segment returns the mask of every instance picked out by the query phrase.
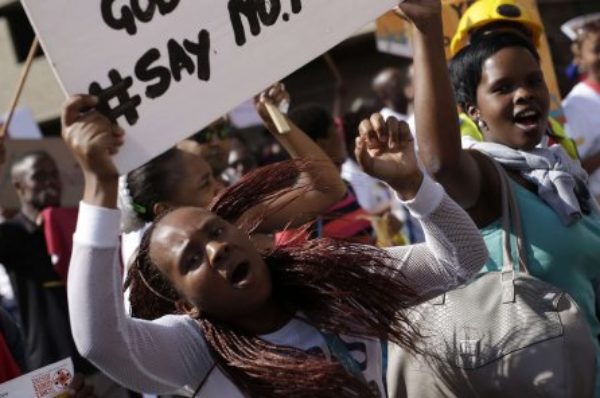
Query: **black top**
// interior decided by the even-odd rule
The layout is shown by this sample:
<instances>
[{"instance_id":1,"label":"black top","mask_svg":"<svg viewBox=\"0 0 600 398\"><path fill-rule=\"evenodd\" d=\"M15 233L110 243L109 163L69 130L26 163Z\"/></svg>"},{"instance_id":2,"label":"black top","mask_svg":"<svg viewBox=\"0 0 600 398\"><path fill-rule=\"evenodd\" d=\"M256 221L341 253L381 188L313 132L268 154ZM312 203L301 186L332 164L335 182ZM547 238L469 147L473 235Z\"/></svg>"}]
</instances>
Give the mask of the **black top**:
<instances>
[{"instance_id":1,"label":"black top","mask_svg":"<svg viewBox=\"0 0 600 398\"><path fill-rule=\"evenodd\" d=\"M23 329L26 338L27 360L30 369L35 369L55 362L70 356L73 360L77 372L88 373L95 371L92 365L78 354L72 336L69 321L66 286L54 269L47 251L43 230L20 213L12 219L0 225L0 263L4 265L10 277L18 304Z\"/></svg>"},{"instance_id":2,"label":"black top","mask_svg":"<svg viewBox=\"0 0 600 398\"><path fill-rule=\"evenodd\" d=\"M29 369L27 365L24 341L21 331L14 320L9 313L0 306L0 335L3 336L14 359L22 373L27 373Z\"/></svg>"}]
</instances>

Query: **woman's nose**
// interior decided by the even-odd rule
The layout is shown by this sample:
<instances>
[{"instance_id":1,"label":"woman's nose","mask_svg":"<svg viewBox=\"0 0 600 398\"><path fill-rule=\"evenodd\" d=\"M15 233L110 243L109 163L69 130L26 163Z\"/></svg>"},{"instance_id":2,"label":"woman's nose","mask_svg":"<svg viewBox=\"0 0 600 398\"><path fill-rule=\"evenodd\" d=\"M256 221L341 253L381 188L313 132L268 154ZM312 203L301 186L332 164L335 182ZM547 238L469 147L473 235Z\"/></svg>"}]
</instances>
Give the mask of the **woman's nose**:
<instances>
[{"instance_id":1,"label":"woman's nose","mask_svg":"<svg viewBox=\"0 0 600 398\"><path fill-rule=\"evenodd\" d=\"M515 102L523 101L527 101L533 99L534 97L533 91L526 87L520 87L516 90L515 95Z\"/></svg>"},{"instance_id":2,"label":"woman's nose","mask_svg":"<svg viewBox=\"0 0 600 398\"><path fill-rule=\"evenodd\" d=\"M209 263L213 268L219 268L226 260L229 253L229 246L227 242L212 241L207 244L207 251Z\"/></svg>"}]
</instances>

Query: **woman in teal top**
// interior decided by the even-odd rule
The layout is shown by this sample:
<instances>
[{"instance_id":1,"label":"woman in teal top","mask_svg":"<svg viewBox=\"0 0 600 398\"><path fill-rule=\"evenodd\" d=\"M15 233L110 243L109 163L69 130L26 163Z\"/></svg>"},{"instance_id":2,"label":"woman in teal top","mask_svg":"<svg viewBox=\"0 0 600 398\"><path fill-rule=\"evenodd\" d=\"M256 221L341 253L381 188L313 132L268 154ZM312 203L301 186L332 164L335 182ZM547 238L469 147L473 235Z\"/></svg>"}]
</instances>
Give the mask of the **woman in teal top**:
<instances>
[{"instance_id":1,"label":"woman in teal top","mask_svg":"<svg viewBox=\"0 0 600 398\"><path fill-rule=\"evenodd\" d=\"M585 315L595 337L598 359L600 326L595 310L594 280L600 275L600 214L597 203L591 199L587 187L587 176L578 162L570 158L559 145L549 145L543 139L548 128L549 96L535 47L526 37L507 26L477 38L454 57L449 70L445 59L440 0L407 0L398 7L404 15L413 22L413 40L416 131L420 157L428 172L440 182L455 201L465 208L483 233L491 255L486 269L498 268L501 263L501 232L499 222L501 215L501 193L499 175L490 157L499 162L510 176L517 195L524 226L524 235L531 273L571 294ZM475 145L475 150L462 148L456 105L474 121L485 141ZM596 396L600 396L600 377L596 377ZM516 10L502 9L509 13Z\"/></svg>"}]
</instances>

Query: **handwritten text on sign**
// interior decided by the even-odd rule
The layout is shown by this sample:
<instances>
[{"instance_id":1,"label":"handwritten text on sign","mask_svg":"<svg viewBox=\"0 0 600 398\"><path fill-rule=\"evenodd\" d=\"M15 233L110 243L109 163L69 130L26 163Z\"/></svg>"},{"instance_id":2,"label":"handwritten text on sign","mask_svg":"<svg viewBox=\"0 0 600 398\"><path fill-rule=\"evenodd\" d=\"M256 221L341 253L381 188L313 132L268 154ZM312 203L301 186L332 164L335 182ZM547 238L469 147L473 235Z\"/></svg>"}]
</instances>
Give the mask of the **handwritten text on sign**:
<instances>
[{"instance_id":1,"label":"handwritten text on sign","mask_svg":"<svg viewBox=\"0 0 600 398\"><path fill-rule=\"evenodd\" d=\"M89 93L99 96L102 104L99 108L127 130L126 144L115 159L120 171L125 172L140 165L201 128L275 81L280 79L328 49L395 5L398 0L186 0L106 0L77 2L66 0L21 0L28 14L61 83L67 94Z\"/></svg>"}]
</instances>

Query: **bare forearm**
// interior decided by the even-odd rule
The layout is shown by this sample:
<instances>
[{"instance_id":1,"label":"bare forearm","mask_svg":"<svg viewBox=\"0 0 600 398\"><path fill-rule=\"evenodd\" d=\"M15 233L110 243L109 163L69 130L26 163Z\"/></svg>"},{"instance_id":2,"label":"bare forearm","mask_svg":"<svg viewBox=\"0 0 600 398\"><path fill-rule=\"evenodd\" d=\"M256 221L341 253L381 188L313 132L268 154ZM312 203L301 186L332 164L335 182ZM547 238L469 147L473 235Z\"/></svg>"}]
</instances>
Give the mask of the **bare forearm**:
<instances>
[{"instance_id":1,"label":"bare forearm","mask_svg":"<svg viewBox=\"0 0 600 398\"><path fill-rule=\"evenodd\" d=\"M480 198L480 173L477 163L470 154L462 149L461 138L456 104L444 52L441 14L430 18L425 27L413 26L415 78L415 108L417 139L419 146L419 155L429 174L441 183L452 198L465 208L472 208Z\"/></svg>"},{"instance_id":2,"label":"bare forearm","mask_svg":"<svg viewBox=\"0 0 600 398\"><path fill-rule=\"evenodd\" d=\"M290 125L291 131L285 134L279 134L273 126L267 126L275 138L292 158L296 159L300 158L314 161L318 167L310 167L304 176L318 191L325 187L328 195L334 196L338 199L346 192L346 188L340 176L340 172L332 161L322 149L300 129L288 119L286 118L289 125Z\"/></svg>"},{"instance_id":3,"label":"bare forearm","mask_svg":"<svg viewBox=\"0 0 600 398\"><path fill-rule=\"evenodd\" d=\"M436 175L444 167L457 164L462 152L458 119L454 97L447 68L443 44L443 38L441 22L441 15L438 15L439 20L434 20L423 30L416 26L413 28L415 75L415 87L416 91L415 100L416 129L418 133L417 137L421 159L430 173Z\"/></svg>"}]
</instances>

